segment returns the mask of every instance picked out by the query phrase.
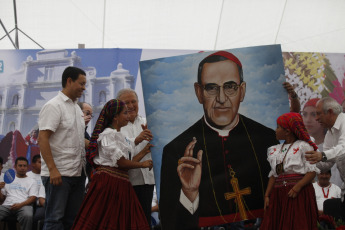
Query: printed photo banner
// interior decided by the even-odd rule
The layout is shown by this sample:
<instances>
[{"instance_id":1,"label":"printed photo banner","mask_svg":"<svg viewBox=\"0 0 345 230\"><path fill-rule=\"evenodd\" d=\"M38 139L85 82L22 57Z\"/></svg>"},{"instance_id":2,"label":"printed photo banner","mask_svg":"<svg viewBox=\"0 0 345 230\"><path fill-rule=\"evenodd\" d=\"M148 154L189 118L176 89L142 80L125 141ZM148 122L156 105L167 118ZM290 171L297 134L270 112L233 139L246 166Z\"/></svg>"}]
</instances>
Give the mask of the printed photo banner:
<instances>
[{"instance_id":1,"label":"printed photo banner","mask_svg":"<svg viewBox=\"0 0 345 230\"><path fill-rule=\"evenodd\" d=\"M267 148L277 142L274 131L277 117L282 114L289 111L289 105L287 93L282 85L285 80L281 49L278 45L227 50L239 59L243 67L243 76L246 86L244 99L240 104L239 109L240 118L237 125L231 131L229 136L212 135L212 126L205 122L203 118L204 110L195 93L194 84L197 80L199 62L216 51L144 61L140 61L140 66L147 119L150 129L154 135L152 152L155 168L156 185L160 199L161 220L164 227L171 226L176 228L184 221L195 223L200 226L208 226L254 218L261 216L263 207L263 195L268 178ZM197 222L193 221L191 215L180 201L181 187L181 180L177 174L178 161L183 156L186 146L192 141L194 136L197 140L194 149L194 158L198 150L203 150L200 189L200 199ZM249 193L244 195L239 200L233 199L231 192L243 189ZM233 181L229 175L235 175L230 171L230 165L236 176L239 183ZM209 79L208 83L216 83ZM175 223L178 218L181 223Z\"/></svg>"},{"instance_id":2,"label":"printed photo banner","mask_svg":"<svg viewBox=\"0 0 345 230\"><path fill-rule=\"evenodd\" d=\"M90 122L87 131L91 133L100 112L105 102L115 97L118 91L123 88L131 88L137 91L139 99L139 114L145 117L145 111L139 69L139 61L155 58L185 54L198 52L189 50L153 50L131 49L64 49L60 50L0 50L0 155L4 161L4 170L12 168L16 158L20 156L26 157L30 163L32 157L40 152L37 143L38 128L37 124L39 112L42 106L62 89L61 78L63 70L68 66L75 66L84 70L87 75L87 84L83 96L78 100L89 103L93 106L94 116Z\"/></svg>"}]
</instances>

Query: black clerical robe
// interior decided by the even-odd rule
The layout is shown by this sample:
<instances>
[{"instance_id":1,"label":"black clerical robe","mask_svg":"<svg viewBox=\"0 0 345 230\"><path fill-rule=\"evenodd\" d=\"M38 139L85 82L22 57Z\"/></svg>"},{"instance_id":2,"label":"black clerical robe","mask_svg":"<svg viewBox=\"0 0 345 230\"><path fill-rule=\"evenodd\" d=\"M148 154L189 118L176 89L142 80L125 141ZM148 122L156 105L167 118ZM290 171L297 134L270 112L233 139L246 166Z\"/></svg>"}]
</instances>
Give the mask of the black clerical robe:
<instances>
[{"instance_id":1,"label":"black clerical robe","mask_svg":"<svg viewBox=\"0 0 345 230\"><path fill-rule=\"evenodd\" d=\"M263 212L264 195L268 180L268 175L270 168L267 158L267 148L278 143L273 130L262 125L240 114L239 124L230 131L228 136L224 137L218 135L218 133L209 127L202 118L164 147L162 160L160 196L159 206L160 210L162 227L164 229L194 229L200 226L210 226L239 221L242 220L237 203L234 198L229 199L225 199L225 194L230 194L235 191L230 181L232 177L229 171L230 166L233 169L234 175L238 180L238 187L241 192L245 188L247 194L250 189L250 194L241 195L242 203L245 207L247 219L252 219L262 216ZM181 188L181 183L177 173L178 160L183 156L186 146L191 142L193 137L196 137L197 142L194 148L194 158L199 150L203 150L201 183L199 189L199 206L196 212L192 215L183 207L179 200Z\"/></svg>"}]
</instances>

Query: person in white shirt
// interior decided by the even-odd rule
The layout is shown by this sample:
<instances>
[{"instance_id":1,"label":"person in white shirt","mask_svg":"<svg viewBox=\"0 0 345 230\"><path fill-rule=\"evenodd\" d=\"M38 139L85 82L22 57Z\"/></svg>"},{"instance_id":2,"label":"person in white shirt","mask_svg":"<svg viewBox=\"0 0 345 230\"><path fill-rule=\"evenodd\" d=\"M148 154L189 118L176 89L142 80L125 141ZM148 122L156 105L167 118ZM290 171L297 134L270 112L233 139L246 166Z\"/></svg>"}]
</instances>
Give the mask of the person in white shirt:
<instances>
[{"instance_id":1,"label":"person in white shirt","mask_svg":"<svg viewBox=\"0 0 345 230\"><path fill-rule=\"evenodd\" d=\"M318 147L318 151L321 152L323 151L323 145L327 129L320 124L316 119L316 105L320 98L310 98L305 104L301 113L303 120L304 123L310 136L314 138L315 139L315 143ZM342 181L336 164L335 163L331 169L332 175L330 182L339 186L339 187L342 185Z\"/></svg>"},{"instance_id":2,"label":"person in white shirt","mask_svg":"<svg viewBox=\"0 0 345 230\"><path fill-rule=\"evenodd\" d=\"M44 229L70 229L72 225L83 200L85 188L85 174L82 169L85 169L85 148L87 144L84 138L85 124L82 111L77 104L77 99L81 97L85 89L86 81L86 73L81 69L74 67L67 67L62 74L62 89L57 96L46 103L41 110L39 114L39 146L41 151L42 161L41 175L43 184L46 190L46 204Z\"/></svg>"},{"instance_id":3,"label":"person in white shirt","mask_svg":"<svg viewBox=\"0 0 345 230\"><path fill-rule=\"evenodd\" d=\"M36 182L31 178L26 175L28 164L28 160L23 157L18 157L15 162L15 166L16 174L15 178L13 182L4 186L5 187L0 186L1 187L0 200L5 202L0 206L0 221L7 217L11 215L15 215L22 228L26 230L32 230L33 211L33 207L32 205L35 201L37 196L38 190Z\"/></svg>"},{"instance_id":4,"label":"person in white shirt","mask_svg":"<svg viewBox=\"0 0 345 230\"><path fill-rule=\"evenodd\" d=\"M321 170L326 170L332 167L335 162L340 173L340 176L343 182L345 181L345 121L345 115L342 111L342 107L335 99L328 97L320 99L316 106L316 120L324 127L328 129L325 138L323 148L323 152L317 151L312 151L306 152L306 160L310 161L313 164L318 163L317 165ZM341 208L338 213L342 212L342 216L345 220L345 203L342 202ZM341 188L342 192L342 198L345 191L344 182Z\"/></svg>"},{"instance_id":5,"label":"person in white shirt","mask_svg":"<svg viewBox=\"0 0 345 230\"><path fill-rule=\"evenodd\" d=\"M36 155L34 156L33 156L31 165L32 169L32 171L27 172L27 176L35 180L39 188L42 184L41 174L41 157L40 155Z\"/></svg>"},{"instance_id":6,"label":"person in white shirt","mask_svg":"<svg viewBox=\"0 0 345 230\"><path fill-rule=\"evenodd\" d=\"M123 135L120 130L123 126L127 125L129 119L126 105L123 102L116 99L110 99L104 106L98 118L93 132L91 136L89 147L86 154L87 159L95 169L89 188L82 205L73 225L72 229L76 230L95 229L116 229L149 230L150 228L138 199L129 180L128 171L130 169L143 167L152 169L152 160L140 161L144 156L150 152L151 144L147 144L145 148L135 156L131 158L134 148L134 144Z\"/></svg>"},{"instance_id":7,"label":"person in white shirt","mask_svg":"<svg viewBox=\"0 0 345 230\"><path fill-rule=\"evenodd\" d=\"M136 144L135 151L132 157L136 155L142 150L143 150L150 140L152 140L153 136L151 132L147 127L146 119L138 115L138 98L136 92L131 89L127 88L119 91L117 95L117 99L121 100L127 105L129 116L129 121L127 125L121 128L121 132L132 141ZM155 183L153 170L149 170L149 168L138 168L129 170L129 178L141 205L145 213L148 223L152 224L151 223L151 206L153 195L154 187ZM140 161L152 160L151 153L149 153Z\"/></svg>"},{"instance_id":8,"label":"person in white shirt","mask_svg":"<svg viewBox=\"0 0 345 230\"><path fill-rule=\"evenodd\" d=\"M40 176L41 170L41 157L38 153L38 155L35 155L32 159L32 164L31 162L32 171L27 172L27 176L35 180L37 184L38 188L38 194L36 204L37 204L34 215L33 224L33 229L37 229L37 224L39 220L43 220L45 215L44 214L45 210L44 206L45 202L45 189L42 183L41 174Z\"/></svg>"},{"instance_id":9,"label":"person in white shirt","mask_svg":"<svg viewBox=\"0 0 345 230\"><path fill-rule=\"evenodd\" d=\"M328 171L321 171L321 173L317 175L318 179L318 181L313 183L314 188L315 192L318 209L319 215L323 215L323 204L325 200L335 198L340 198L341 196L341 190L337 185L333 184L330 182L331 174L331 170L326 170Z\"/></svg>"}]
</instances>

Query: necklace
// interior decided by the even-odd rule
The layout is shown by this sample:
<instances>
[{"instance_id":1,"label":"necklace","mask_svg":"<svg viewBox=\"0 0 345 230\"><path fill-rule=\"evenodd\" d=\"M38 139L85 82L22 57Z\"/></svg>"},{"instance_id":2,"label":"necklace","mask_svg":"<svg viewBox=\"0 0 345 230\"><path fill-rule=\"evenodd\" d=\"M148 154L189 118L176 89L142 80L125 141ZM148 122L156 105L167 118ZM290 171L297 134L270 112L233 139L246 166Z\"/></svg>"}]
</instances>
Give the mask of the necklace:
<instances>
[{"instance_id":1,"label":"necklace","mask_svg":"<svg viewBox=\"0 0 345 230\"><path fill-rule=\"evenodd\" d=\"M322 187L322 191L324 196L324 198L328 198L329 194L329 191L331 186L330 184L327 191L327 195L326 192L325 194L324 187Z\"/></svg>"},{"instance_id":2,"label":"necklace","mask_svg":"<svg viewBox=\"0 0 345 230\"><path fill-rule=\"evenodd\" d=\"M202 121L203 141L204 145L208 168L210 180L212 188L212 190L215 202L216 205L220 216L224 222L225 223L230 223L224 217L220 208L216 197L216 193L214 187L214 185L212 177L210 165L206 143L204 126L204 122L202 119ZM263 196L263 200L264 198L264 187L260 164L259 164L256 152L252 142L251 138L243 121L242 117L240 117L241 122L244 127L252 149L259 169L260 178L261 182L261 188ZM229 168L230 172L230 176L231 176L237 180L238 179L234 177L235 173L235 172L231 167ZM223 194L226 196L227 196L227 194ZM253 217L255 216L251 214ZM248 212L250 213L249 209Z\"/></svg>"},{"instance_id":3,"label":"necklace","mask_svg":"<svg viewBox=\"0 0 345 230\"><path fill-rule=\"evenodd\" d=\"M286 156L290 149L293 145L295 141L293 141L287 150L281 163L277 164L276 167L276 173L279 175L283 173L284 171L284 165L283 163L286 157ZM284 149L282 152L283 147L285 144L285 142L284 142L280 150L281 153L285 151Z\"/></svg>"}]
</instances>

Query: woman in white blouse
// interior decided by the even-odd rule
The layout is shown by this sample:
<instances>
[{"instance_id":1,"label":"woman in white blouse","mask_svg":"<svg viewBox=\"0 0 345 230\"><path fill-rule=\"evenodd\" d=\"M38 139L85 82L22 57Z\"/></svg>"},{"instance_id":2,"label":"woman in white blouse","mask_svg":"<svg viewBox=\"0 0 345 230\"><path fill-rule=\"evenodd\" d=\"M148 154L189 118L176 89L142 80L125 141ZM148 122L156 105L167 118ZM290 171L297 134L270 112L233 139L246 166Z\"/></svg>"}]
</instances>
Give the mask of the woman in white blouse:
<instances>
[{"instance_id":1,"label":"woman in white blouse","mask_svg":"<svg viewBox=\"0 0 345 230\"><path fill-rule=\"evenodd\" d=\"M88 191L74 223L73 229L145 229L149 229L149 225L128 177L128 170L135 168L152 168L152 160L140 161L150 150L151 144L148 144L141 152L131 159L131 154L134 150L134 144L120 132L121 127L127 125L129 119L126 105L121 101L114 99L106 103L98 119L91 138L88 150L86 155L88 160L96 169Z\"/></svg>"},{"instance_id":2,"label":"woman in white blouse","mask_svg":"<svg viewBox=\"0 0 345 230\"><path fill-rule=\"evenodd\" d=\"M315 194L312 184L313 179L319 171L314 163L312 166L305 158L305 152L318 149L316 145L311 139L304 125L301 115L298 113L285 113L277 119L277 123L276 136L278 140L284 140L283 144L273 146L268 149L268 160L271 166L271 170L269 174L269 180L265 196L265 202L264 206L265 210L264 218L260 229L302 229L306 230L317 229L317 219L318 215Z\"/></svg>"}]
</instances>

